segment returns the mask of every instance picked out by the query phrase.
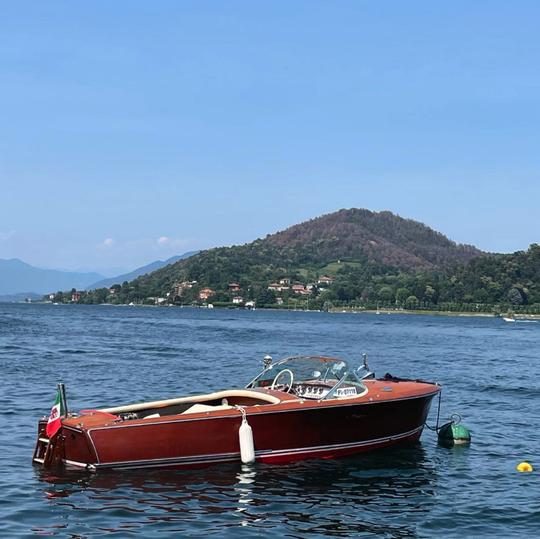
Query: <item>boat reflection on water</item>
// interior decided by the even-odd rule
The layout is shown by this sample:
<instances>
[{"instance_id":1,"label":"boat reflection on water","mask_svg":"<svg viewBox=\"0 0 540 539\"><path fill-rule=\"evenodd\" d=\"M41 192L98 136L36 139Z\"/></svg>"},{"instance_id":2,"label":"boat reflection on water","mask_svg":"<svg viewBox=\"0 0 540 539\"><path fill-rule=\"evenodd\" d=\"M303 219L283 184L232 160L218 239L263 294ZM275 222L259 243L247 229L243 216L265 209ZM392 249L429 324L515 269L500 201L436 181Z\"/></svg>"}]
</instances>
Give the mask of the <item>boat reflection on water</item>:
<instances>
[{"instance_id":1,"label":"boat reflection on water","mask_svg":"<svg viewBox=\"0 0 540 539\"><path fill-rule=\"evenodd\" d=\"M388 533L394 530L400 537L416 534L414 523L428 514L433 506L437 479L435 467L427 458L421 444L415 443L370 454L338 460L321 460L305 461L279 466L260 464L251 465L227 464L196 470L154 470L122 472L107 471L95 474L66 470L55 473L40 468L36 469L37 478L44 483L44 493L56 507L54 514L65 524L62 508L68 511L76 510L81 522L80 529L74 519L72 533L82 532L84 519L104 517L103 530L136 530L144 526L146 532L154 526L156 532L165 530L186 533L195 529L208 532L226 531L239 526L252 528L253 533L273 531L277 533L343 535L350 533Z\"/></svg>"}]
</instances>

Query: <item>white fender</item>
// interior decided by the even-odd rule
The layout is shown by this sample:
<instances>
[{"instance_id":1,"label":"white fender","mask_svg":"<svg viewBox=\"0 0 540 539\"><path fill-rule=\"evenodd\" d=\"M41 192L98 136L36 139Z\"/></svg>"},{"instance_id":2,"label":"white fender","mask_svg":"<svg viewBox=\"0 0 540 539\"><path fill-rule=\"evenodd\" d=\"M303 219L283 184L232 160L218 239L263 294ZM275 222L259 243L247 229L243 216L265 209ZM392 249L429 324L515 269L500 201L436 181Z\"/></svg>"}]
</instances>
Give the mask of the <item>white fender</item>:
<instances>
[{"instance_id":1,"label":"white fender","mask_svg":"<svg viewBox=\"0 0 540 539\"><path fill-rule=\"evenodd\" d=\"M255 461L255 454L253 436L252 428L248 423L244 414L239 431L239 436L240 454L242 463L247 464L251 463Z\"/></svg>"}]
</instances>

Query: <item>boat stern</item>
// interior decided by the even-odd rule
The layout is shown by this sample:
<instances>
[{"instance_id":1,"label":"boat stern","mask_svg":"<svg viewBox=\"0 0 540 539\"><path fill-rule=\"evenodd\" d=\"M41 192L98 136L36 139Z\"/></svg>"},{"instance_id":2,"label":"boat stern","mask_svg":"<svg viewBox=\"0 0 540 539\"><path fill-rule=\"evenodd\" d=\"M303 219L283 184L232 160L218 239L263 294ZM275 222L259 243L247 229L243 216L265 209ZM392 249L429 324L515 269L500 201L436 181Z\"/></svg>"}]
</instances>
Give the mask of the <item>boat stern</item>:
<instances>
[{"instance_id":1,"label":"boat stern","mask_svg":"<svg viewBox=\"0 0 540 539\"><path fill-rule=\"evenodd\" d=\"M37 438L33 456L33 463L43 466L45 468L51 468L59 466L62 464L63 456L63 439L59 431L53 438L49 438L46 432L47 418L43 418L38 421Z\"/></svg>"},{"instance_id":2,"label":"boat stern","mask_svg":"<svg viewBox=\"0 0 540 539\"><path fill-rule=\"evenodd\" d=\"M47 418L43 418L38 421L37 438L33 456L33 463L41 466L45 468L52 468L66 466L74 466L80 468L93 469L96 462L96 456L91 443L83 430L68 426L63 423L61 427L55 435L49 438L46 433Z\"/></svg>"}]
</instances>

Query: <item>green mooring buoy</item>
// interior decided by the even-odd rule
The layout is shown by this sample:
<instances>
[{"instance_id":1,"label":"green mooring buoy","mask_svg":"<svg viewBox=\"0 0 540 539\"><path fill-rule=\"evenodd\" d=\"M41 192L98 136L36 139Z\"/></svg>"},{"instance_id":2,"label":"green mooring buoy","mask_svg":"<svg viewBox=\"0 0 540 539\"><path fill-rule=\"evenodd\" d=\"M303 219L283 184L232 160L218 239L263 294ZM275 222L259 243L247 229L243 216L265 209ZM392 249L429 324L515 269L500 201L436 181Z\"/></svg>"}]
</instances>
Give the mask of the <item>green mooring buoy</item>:
<instances>
[{"instance_id":1,"label":"green mooring buoy","mask_svg":"<svg viewBox=\"0 0 540 539\"><path fill-rule=\"evenodd\" d=\"M443 425L438 431L438 441L440 445L447 447L451 447L455 445L463 445L470 444L471 440L471 433L466 427L460 424L461 417L457 416L457 419L452 418L449 422Z\"/></svg>"}]
</instances>

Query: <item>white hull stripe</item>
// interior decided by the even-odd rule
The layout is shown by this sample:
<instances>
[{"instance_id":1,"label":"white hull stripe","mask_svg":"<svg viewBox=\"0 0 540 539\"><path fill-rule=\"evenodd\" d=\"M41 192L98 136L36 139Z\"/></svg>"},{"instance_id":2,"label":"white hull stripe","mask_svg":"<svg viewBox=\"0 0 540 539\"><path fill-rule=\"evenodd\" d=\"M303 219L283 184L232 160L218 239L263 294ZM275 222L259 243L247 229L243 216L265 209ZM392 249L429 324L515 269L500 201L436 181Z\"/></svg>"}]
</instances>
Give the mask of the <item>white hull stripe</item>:
<instances>
[{"instance_id":1,"label":"white hull stripe","mask_svg":"<svg viewBox=\"0 0 540 539\"><path fill-rule=\"evenodd\" d=\"M263 450L255 451L256 458L264 461L269 458L276 457L304 455L315 455L320 452L359 448L371 445L378 445L407 438L418 433L423 429L423 425L406 432L380 438L341 444L334 444L322 446L316 446L278 450ZM239 452L225 453L158 459L127 461L120 461L109 463L97 463L93 465L96 468L130 468L153 467L176 465L183 465L212 463L236 461L241 457Z\"/></svg>"}]
</instances>

